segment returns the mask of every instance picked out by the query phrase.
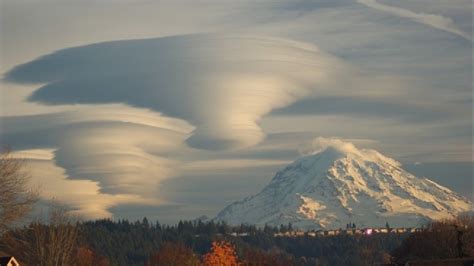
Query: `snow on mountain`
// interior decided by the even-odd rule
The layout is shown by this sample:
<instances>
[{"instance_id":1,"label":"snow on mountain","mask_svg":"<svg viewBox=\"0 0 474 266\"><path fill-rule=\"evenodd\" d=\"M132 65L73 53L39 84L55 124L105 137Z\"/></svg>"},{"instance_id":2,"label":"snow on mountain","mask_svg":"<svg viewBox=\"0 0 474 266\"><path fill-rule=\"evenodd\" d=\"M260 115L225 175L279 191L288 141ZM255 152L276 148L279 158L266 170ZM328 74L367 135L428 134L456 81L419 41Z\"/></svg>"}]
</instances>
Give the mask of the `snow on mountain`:
<instances>
[{"instance_id":1,"label":"snow on mountain","mask_svg":"<svg viewBox=\"0 0 474 266\"><path fill-rule=\"evenodd\" d=\"M427 221L453 217L459 213L471 210L472 206L469 201L450 190L426 178L419 178L403 170L400 163L373 150L358 149L350 143L334 140L322 150L300 158L276 174L270 183L260 193L229 205L220 212L215 219L225 221L231 224L247 223L262 226L266 224L276 225L292 223L296 227L304 229L333 228L344 228L349 223L354 223L359 227L384 226L387 221L392 227L405 226L419 226Z\"/></svg>"}]
</instances>

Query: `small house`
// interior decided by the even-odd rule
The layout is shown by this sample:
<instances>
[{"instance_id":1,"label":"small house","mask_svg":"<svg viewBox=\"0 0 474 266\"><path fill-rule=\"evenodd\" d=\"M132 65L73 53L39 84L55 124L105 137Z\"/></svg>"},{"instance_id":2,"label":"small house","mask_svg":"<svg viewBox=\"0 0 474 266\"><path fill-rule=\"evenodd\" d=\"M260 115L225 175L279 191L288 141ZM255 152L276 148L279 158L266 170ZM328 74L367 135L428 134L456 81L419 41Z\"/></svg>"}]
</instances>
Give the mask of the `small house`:
<instances>
[{"instance_id":1,"label":"small house","mask_svg":"<svg viewBox=\"0 0 474 266\"><path fill-rule=\"evenodd\" d=\"M347 235L354 235L356 230L349 229L345 231Z\"/></svg>"},{"instance_id":2,"label":"small house","mask_svg":"<svg viewBox=\"0 0 474 266\"><path fill-rule=\"evenodd\" d=\"M18 266L20 265L16 259L12 256L3 256L1 257L0 258L0 266Z\"/></svg>"},{"instance_id":3,"label":"small house","mask_svg":"<svg viewBox=\"0 0 474 266\"><path fill-rule=\"evenodd\" d=\"M303 231L296 231L295 233L294 231L294 236L301 237L305 235L305 232Z\"/></svg>"},{"instance_id":4,"label":"small house","mask_svg":"<svg viewBox=\"0 0 474 266\"><path fill-rule=\"evenodd\" d=\"M397 228L396 231L398 233L405 233L406 231L406 229L404 228Z\"/></svg>"}]
</instances>

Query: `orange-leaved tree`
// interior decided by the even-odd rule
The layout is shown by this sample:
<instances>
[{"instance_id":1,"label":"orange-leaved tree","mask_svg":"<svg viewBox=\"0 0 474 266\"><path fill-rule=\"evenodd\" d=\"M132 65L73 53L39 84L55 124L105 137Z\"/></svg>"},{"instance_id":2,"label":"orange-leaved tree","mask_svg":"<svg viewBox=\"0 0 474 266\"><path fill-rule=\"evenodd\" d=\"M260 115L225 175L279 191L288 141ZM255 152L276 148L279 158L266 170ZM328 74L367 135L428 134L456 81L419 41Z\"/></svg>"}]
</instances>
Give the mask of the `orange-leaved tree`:
<instances>
[{"instance_id":1,"label":"orange-leaved tree","mask_svg":"<svg viewBox=\"0 0 474 266\"><path fill-rule=\"evenodd\" d=\"M214 241L212 244L211 251L203 256L203 264L206 266L233 266L242 265L238 261L234 246L230 243L226 241Z\"/></svg>"}]
</instances>

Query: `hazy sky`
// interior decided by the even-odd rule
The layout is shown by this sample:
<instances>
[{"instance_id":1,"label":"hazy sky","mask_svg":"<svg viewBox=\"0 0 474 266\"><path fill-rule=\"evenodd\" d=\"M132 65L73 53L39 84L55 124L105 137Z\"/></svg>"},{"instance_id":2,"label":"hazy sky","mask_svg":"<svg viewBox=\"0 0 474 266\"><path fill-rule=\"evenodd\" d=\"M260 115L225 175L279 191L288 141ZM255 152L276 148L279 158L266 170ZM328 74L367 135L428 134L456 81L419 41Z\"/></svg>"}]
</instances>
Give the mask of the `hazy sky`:
<instances>
[{"instance_id":1,"label":"hazy sky","mask_svg":"<svg viewBox=\"0 0 474 266\"><path fill-rule=\"evenodd\" d=\"M245 1L57 0L0 0L0 69L2 73L0 131L1 142L12 146L19 156L28 159L35 185L41 186L45 200L54 197L68 205L77 213L89 218L110 217L138 218L145 216L167 222L207 215L211 216L231 202L257 192L271 179L275 172L301 155L316 137L335 137L347 140L362 148L373 148L400 161L413 173L429 177L467 197L472 197L472 103L472 2L468 0L279 0Z\"/></svg>"}]
</instances>

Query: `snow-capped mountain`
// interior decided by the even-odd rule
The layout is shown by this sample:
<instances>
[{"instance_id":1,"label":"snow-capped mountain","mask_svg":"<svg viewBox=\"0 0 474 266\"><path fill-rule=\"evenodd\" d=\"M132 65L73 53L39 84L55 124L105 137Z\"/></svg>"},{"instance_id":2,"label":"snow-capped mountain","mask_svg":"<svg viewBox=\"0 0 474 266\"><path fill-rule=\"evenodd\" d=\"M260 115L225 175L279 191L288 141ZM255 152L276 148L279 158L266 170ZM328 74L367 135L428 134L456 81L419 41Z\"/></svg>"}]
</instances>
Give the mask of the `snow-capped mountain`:
<instances>
[{"instance_id":1,"label":"snow-capped mountain","mask_svg":"<svg viewBox=\"0 0 474 266\"><path fill-rule=\"evenodd\" d=\"M358 227L383 226L388 222L392 226L419 226L428 220L448 218L471 209L471 202L450 190L426 178L419 178L403 170L400 163L373 150L359 150L350 143L340 141L328 146L323 151L302 157L277 173L270 183L260 193L229 205L217 215L216 220L223 220L231 224L249 223L261 226L265 224L276 225L292 223L296 227L304 229L333 228L344 228L349 223L355 223Z\"/></svg>"}]
</instances>

